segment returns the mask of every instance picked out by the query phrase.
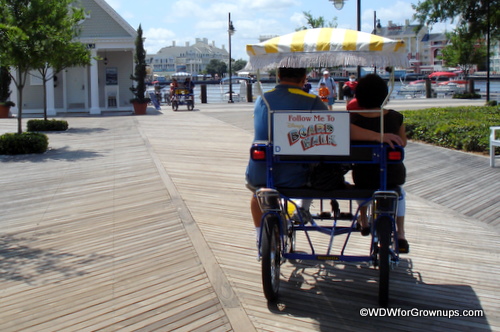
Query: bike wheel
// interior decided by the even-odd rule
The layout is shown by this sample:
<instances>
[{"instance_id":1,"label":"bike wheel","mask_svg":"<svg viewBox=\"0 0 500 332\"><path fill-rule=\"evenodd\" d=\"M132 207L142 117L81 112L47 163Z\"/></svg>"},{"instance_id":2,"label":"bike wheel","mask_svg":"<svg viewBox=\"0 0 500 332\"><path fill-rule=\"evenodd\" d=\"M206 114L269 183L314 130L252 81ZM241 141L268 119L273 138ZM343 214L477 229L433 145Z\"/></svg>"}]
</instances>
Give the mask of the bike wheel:
<instances>
[{"instance_id":1,"label":"bike wheel","mask_svg":"<svg viewBox=\"0 0 500 332\"><path fill-rule=\"evenodd\" d=\"M392 219L388 217L381 217L377 222L377 230L379 242L378 258L380 274L379 279L379 305L382 307L387 307L388 303L389 295L389 283L390 261L390 249L392 229Z\"/></svg>"},{"instance_id":2,"label":"bike wheel","mask_svg":"<svg viewBox=\"0 0 500 332\"><path fill-rule=\"evenodd\" d=\"M178 109L178 103L176 101L172 101L172 109L173 111L177 111Z\"/></svg>"},{"instance_id":3,"label":"bike wheel","mask_svg":"<svg viewBox=\"0 0 500 332\"><path fill-rule=\"evenodd\" d=\"M187 101L187 107L189 111L192 111L194 109L194 105L193 101Z\"/></svg>"},{"instance_id":4,"label":"bike wheel","mask_svg":"<svg viewBox=\"0 0 500 332\"><path fill-rule=\"evenodd\" d=\"M262 255L262 279L264 295L268 301L272 302L276 300L278 296L280 277L281 249L281 245L279 229L279 219L277 216L269 215L265 218L263 227L261 253Z\"/></svg>"}]
</instances>

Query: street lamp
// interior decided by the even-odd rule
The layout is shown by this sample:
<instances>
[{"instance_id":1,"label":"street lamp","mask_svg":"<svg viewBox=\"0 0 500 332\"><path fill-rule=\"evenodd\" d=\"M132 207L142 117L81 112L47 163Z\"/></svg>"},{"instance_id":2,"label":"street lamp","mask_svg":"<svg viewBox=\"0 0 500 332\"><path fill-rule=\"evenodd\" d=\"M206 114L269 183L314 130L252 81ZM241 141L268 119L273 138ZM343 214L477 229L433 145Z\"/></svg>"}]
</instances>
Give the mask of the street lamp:
<instances>
[{"instance_id":1,"label":"street lamp","mask_svg":"<svg viewBox=\"0 0 500 332\"><path fill-rule=\"evenodd\" d=\"M361 0L357 0L357 31L361 31L361 13L360 15L361 7ZM332 1L336 9L341 10L343 7L346 0L330 0L328 1ZM361 68L358 64L357 69L357 75L358 79L360 78L361 70Z\"/></svg>"},{"instance_id":2,"label":"street lamp","mask_svg":"<svg viewBox=\"0 0 500 332\"><path fill-rule=\"evenodd\" d=\"M229 98L228 103L233 103L233 102L232 79L231 77L232 73L232 66L231 61L232 63L231 56L231 37L234 33L236 31L232 23L231 19L231 15L229 12L228 21L228 27L229 47Z\"/></svg>"},{"instance_id":3,"label":"street lamp","mask_svg":"<svg viewBox=\"0 0 500 332\"><path fill-rule=\"evenodd\" d=\"M357 0L357 31L361 31L361 17L360 13L361 7L361 0ZM333 2L334 7L339 10L341 10L344 6L346 0L328 0L332 2Z\"/></svg>"}]
</instances>

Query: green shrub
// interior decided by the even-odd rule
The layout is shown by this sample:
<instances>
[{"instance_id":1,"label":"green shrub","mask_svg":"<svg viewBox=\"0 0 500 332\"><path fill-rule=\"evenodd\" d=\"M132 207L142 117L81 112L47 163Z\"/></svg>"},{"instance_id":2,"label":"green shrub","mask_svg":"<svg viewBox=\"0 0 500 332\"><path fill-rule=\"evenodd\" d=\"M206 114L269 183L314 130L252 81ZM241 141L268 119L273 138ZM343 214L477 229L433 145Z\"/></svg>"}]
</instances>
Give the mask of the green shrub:
<instances>
[{"instance_id":1,"label":"green shrub","mask_svg":"<svg viewBox=\"0 0 500 332\"><path fill-rule=\"evenodd\" d=\"M452 98L457 99L477 99L481 98L481 96L480 94L467 92L468 93L458 94L454 94Z\"/></svg>"},{"instance_id":2,"label":"green shrub","mask_svg":"<svg viewBox=\"0 0 500 332\"><path fill-rule=\"evenodd\" d=\"M404 113L408 139L418 140L448 148L474 152L489 153L489 136L490 132L489 127L500 124L500 107L487 106L479 107L466 106L464 107L435 108L413 111L405 111Z\"/></svg>"},{"instance_id":3,"label":"green shrub","mask_svg":"<svg viewBox=\"0 0 500 332\"><path fill-rule=\"evenodd\" d=\"M15 155L20 154L43 153L47 150L48 146L48 136L42 133L25 132L20 134L16 133L7 133L0 136L0 154Z\"/></svg>"},{"instance_id":4,"label":"green shrub","mask_svg":"<svg viewBox=\"0 0 500 332\"><path fill-rule=\"evenodd\" d=\"M53 120L48 120L32 119L34 120L29 120L27 123L27 130L31 132L48 131L64 131L68 129L68 122L64 120L59 120L51 119Z\"/></svg>"}]
</instances>

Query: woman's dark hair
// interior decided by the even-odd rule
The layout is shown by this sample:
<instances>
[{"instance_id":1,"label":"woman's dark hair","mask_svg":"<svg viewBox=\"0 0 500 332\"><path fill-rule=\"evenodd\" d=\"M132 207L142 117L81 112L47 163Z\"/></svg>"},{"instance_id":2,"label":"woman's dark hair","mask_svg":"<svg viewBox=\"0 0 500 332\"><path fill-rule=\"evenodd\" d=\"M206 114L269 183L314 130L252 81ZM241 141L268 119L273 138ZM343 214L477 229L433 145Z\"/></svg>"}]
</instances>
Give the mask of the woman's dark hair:
<instances>
[{"instance_id":1,"label":"woman's dark hair","mask_svg":"<svg viewBox=\"0 0 500 332\"><path fill-rule=\"evenodd\" d=\"M288 68L283 67L279 68L279 76L282 80L286 78L286 80L298 83L300 83L303 78L305 77L306 73L306 68Z\"/></svg>"},{"instance_id":2,"label":"woman's dark hair","mask_svg":"<svg viewBox=\"0 0 500 332\"><path fill-rule=\"evenodd\" d=\"M388 88L386 82L379 76L375 74L368 74L360 79L356 87L356 91L355 93L359 106L369 109L373 108L377 108L381 107L388 94Z\"/></svg>"}]
</instances>

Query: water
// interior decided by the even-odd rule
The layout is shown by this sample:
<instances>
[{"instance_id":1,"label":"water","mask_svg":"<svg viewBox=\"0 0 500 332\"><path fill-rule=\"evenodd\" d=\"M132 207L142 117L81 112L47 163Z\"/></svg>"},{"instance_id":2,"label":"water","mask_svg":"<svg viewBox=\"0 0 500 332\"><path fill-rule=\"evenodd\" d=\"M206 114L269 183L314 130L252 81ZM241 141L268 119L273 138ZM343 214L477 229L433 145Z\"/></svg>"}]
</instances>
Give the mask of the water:
<instances>
[{"instance_id":1,"label":"water","mask_svg":"<svg viewBox=\"0 0 500 332\"><path fill-rule=\"evenodd\" d=\"M222 87L218 84L207 84L207 103L218 103L227 102L227 95L224 94L229 90L228 84ZM496 80L490 82L490 99L500 101L500 81ZM246 87L242 86L239 84L233 84L233 91L241 97L240 101L245 102L246 91ZM397 94L401 87L401 82L396 81L391 97L393 99L404 99L405 97ZM486 92L486 81L475 80L475 89L479 89L479 93L484 95ZM275 87L276 83L263 83L262 88L264 92L269 90ZM198 85L195 90L196 100L200 101L200 85ZM238 96L234 95L233 100L238 103ZM313 83L313 88L315 88L317 84ZM257 96L256 92L253 92L254 97Z\"/></svg>"}]
</instances>

